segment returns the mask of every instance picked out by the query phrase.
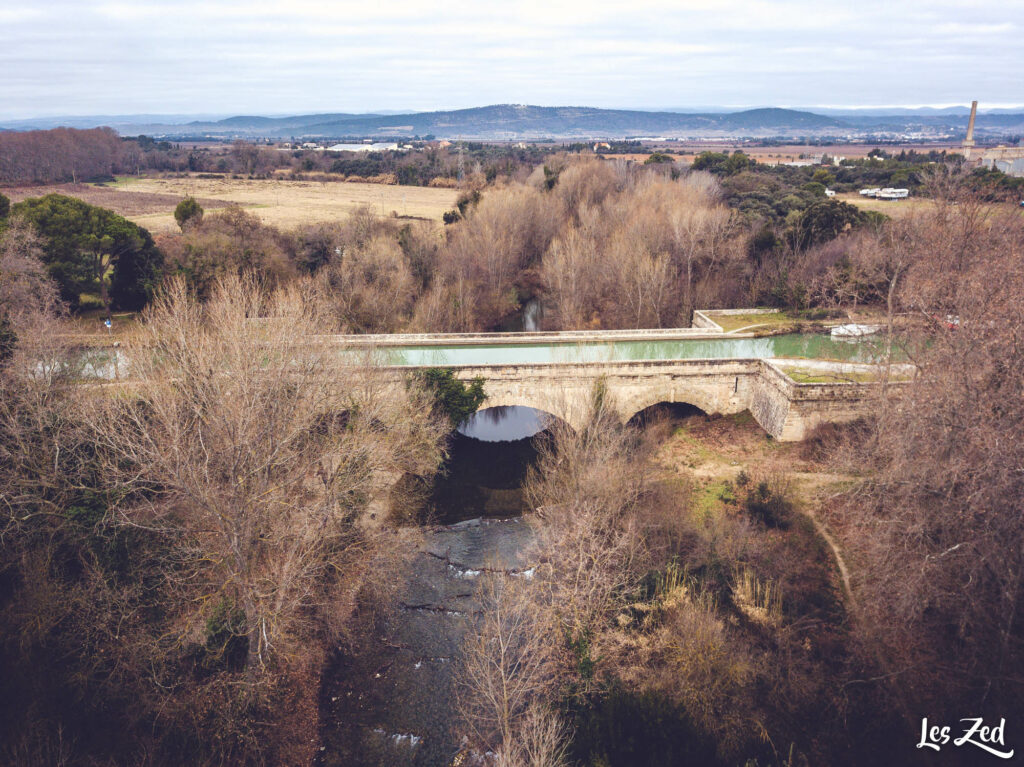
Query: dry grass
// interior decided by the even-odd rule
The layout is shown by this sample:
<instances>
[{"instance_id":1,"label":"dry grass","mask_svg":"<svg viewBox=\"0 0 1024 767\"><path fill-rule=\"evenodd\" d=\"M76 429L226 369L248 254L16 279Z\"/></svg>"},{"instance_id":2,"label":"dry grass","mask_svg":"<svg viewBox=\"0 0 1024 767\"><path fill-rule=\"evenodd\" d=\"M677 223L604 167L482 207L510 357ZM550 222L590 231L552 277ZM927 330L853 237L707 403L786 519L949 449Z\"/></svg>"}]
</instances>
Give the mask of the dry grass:
<instances>
[{"instance_id":1,"label":"dry grass","mask_svg":"<svg viewBox=\"0 0 1024 767\"><path fill-rule=\"evenodd\" d=\"M217 178L203 179L193 176L178 178L144 178L122 177L115 183L103 186L83 184L58 184L4 188L3 192L12 202L57 193L79 198L90 204L110 209L154 233L177 232L178 227L173 217L174 207L187 195L195 196L208 213L231 204L237 204L255 214L265 223L287 229L310 223L342 221L357 207L369 206L380 215L425 219L440 222L443 214L454 207L459 190L361 183Z\"/></svg>"},{"instance_id":2,"label":"dry grass","mask_svg":"<svg viewBox=\"0 0 1024 767\"><path fill-rule=\"evenodd\" d=\"M859 209L880 212L894 219L900 219L913 214L927 214L935 207L935 201L928 198L912 196L904 200L889 201L875 198L862 197L858 192L837 194L835 199L856 205ZM992 202L994 203L982 203L982 208L987 208L989 213L995 214L1000 210L1005 210L1006 203ZM1020 209L1023 214L1024 209Z\"/></svg>"},{"instance_id":3,"label":"dry grass","mask_svg":"<svg viewBox=\"0 0 1024 767\"><path fill-rule=\"evenodd\" d=\"M220 204L235 203L255 214L265 223L286 229L317 222L343 221L355 208L369 206L380 215L419 218L440 222L444 212L453 208L459 191L450 189L339 182L233 179L229 178L203 179L194 177L121 179L108 191L119 195L144 194L165 196L174 203L160 210L144 212L129 218L153 232L178 231L173 216L173 206L186 195L197 197L206 208L204 199L218 200Z\"/></svg>"},{"instance_id":4,"label":"dry grass","mask_svg":"<svg viewBox=\"0 0 1024 767\"><path fill-rule=\"evenodd\" d=\"M787 375L797 383L876 383L883 379L884 369L856 369L837 371L832 371L795 366L781 365L781 367ZM910 372L896 371L890 371L889 381L907 381L912 380L913 376Z\"/></svg>"},{"instance_id":5,"label":"dry grass","mask_svg":"<svg viewBox=\"0 0 1024 767\"><path fill-rule=\"evenodd\" d=\"M797 442L779 442L769 438L748 412L735 415L723 416L694 416L680 423L671 437L659 448L656 459L659 479L673 481L682 476L693 476L698 491L707 491L707 500L717 503L722 482L734 482L741 471L751 475L758 472L770 472L783 465L795 483L798 504L802 509L813 505L813 498L821 491L848 482L851 477L836 472L834 468L804 456L804 444Z\"/></svg>"},{"instance_id":6,"label":"dry grass","mask_svg":"<svg viewBox=\"0 0 1024 767\"><path fill-rule=\"evenodd\" d=\"M748 328L753 331L760 332L770 331L777 332L784 329L791 328L801 321L800 317L785 311L741 314L728 314L711 311L704 311L706 316L721 326L725 332L730 332Z\"/></svg>"},{"instance_id":7,"label":"dry grass","mask_svg":"<svg viewBox=\"0 0 1024 767\"><path fill-rule=\"evenodd\" d=\"M738 608L753 621L769 625L778 625L782 617L782 594L777 584L769 580L763 580L747 565L740 565L737 570L733 591L734 600Z\"/></svg>"},{"instance_id":8,"label":"dry grass","mask_svg":"<svg viewBox=\"0 0 1024 767\"><path fill-rule=\"evenodd\" d=\"M923 213L933 209L935 202L930 199L916 197L912 196L904 200L884 200L862 196L858 193L849 193L837 194L834 199L852 204L863 210L879 212L895 219L901 218L914 213Z\"/></svg>"},{"instance_id":9,"label":"dry grass","mask_svg":"<svg viewBox=\"0 0 1024 767\"><path fill-rule=\"evenodd\" d=\"M173 225L173 209L181 199L181 195L173 194L141 191L132 186L130 192L123 188L82 184L52 184L37 186L25 186L6 188L1 191L13 202L19 202L25 199L39 197L54 193L66 195L80 199L90 204L110 209L123 216L138 223L138 218L156 214L167 215ZM200 204L207 209L226 207L229 203L221 199L199 198Z\"/></svg>"},{"instance_id":10,"label":"dry grass","mask_svg":"<svg viewBox=\"0 0 1024 767\"><path fill-rule=\"evenodd\" d=\"M829 327L852 321L868 323L878 323L884 321L886 314L875 307L868 306L844 311L831 318L823 316L823 310L795 311L780 310L775 312L730 314L712 310L703 310L704 314L722 327L725 332L748 330L756 334L774 334L804 330L814 327Z\"/></svg>"},{"instance_id":11,"label":"dry grass","mask_svg":"<svg viewBox=\"0 0 1024 767\"><path fill-rule=\"evenodd\" d=\"M101 308L72 315L62 320L59 324L60 331L68 341L76 345L89 346L107 346L112 343L123 342L139 328L138 312L113 312L112 317L112 328L108 331L103 324L106 314Z\"/></svg>"}]
</instances>

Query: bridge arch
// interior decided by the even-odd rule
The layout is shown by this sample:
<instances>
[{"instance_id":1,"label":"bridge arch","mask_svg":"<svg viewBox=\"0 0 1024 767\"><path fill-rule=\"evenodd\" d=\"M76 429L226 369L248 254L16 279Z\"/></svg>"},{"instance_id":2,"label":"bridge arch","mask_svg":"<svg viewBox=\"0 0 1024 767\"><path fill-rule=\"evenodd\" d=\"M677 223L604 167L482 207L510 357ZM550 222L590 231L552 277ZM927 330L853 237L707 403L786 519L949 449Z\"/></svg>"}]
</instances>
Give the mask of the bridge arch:
<instances>
[{"instance_id":1,"label":"bridge arch","mask_svg":"<svg viewBox=\"0 0 1024 767\"><path fill-rule=\"evenodd\" d=\"M555 392L545 390L541 387L520 388L516 390L504 389L498 386L486 386L487 397L478 411L491 408L516 406L533 408L565 422L573 429L577 431L584 427L589 413L589 387L579 387L580 391L567 391L559 389Z\"/></svg>"},{"instance_id":2,"label":"bridge arch","mask_svg":"<svg viewBox=\"0 0 1024 767\"><path fill-rule=\"evenodd\" d=\"M657 405L666 404L688 405L706 414L714 414L720 412L720 400L711 395L696 389L671 387L647 390L625 398L620 404L621 414L626 422L631 420L644 411Z\"/></svg>"},{"instance_id":3,"label":"bridge arch","mask_svg":"<svg viewBox=\"0 0 1024 767\"><path fill-rule=\"evenodd\" d=\"M706 416L707 412L690 403L678 402L673 403L667 402L660 402L638 411L625 420L627 425L644 428L665 418L676 421L695 416Z\"/></svg>"},{"instance_id":4,"label":"bridge arch","mask_svg":"<svg viewBox=\"0 0 1024 767\"><path fill-rule=\"evenodd\" d=\"M466 437L487 442L492 441L513 441L532 438L550 429L556 424L568 424L560 416L551 413L549 409L520 404L512 405L494 405L486 403L456 428L458 433Z\"/></svg>"}]
</instances>

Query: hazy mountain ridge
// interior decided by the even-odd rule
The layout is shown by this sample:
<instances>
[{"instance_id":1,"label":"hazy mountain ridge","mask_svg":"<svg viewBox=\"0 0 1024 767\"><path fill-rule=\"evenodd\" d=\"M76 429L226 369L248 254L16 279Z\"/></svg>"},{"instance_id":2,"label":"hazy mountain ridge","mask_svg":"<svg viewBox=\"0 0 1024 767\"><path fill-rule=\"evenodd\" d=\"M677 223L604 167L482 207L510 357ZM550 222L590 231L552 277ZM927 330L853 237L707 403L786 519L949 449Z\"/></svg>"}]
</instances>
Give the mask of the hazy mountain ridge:
<instances>
[{"instance_id":1,"label":"hazy mountain ridge","mask_svg":"<svg viewBox=\"0 0 1024 767\"><path fill-rule=\"evenodd\" d=\"M556 107L500 104L456 110L396 113L321 113L286 116L237 115L226 118L143 122L144 115L123 118L62 118L8 121L0 127L18 130L66 125L77 127L111 126L124 135L145 134L170 137L257 138L279 139L298 138L425 136L453 139L532 139L545 138L582 139L611 137L677 136L684 137L738 136L765 137L836 136L874 132L961 132L966 130L966 111L958 108L903 110L904 114L855 113L853 109L831 114L773 107L717 112L679 112L606 109L576 106ZM979 134L1024 132L1024 114L995 110L979 114L976 127Z\"/></svg>"},{"instance_id":2,"label":"hazy mountain ridge","mask_svg":"<svg viewBox=\"0 0 1024 767\"><path fill-rule=\"evenodd\" d=\"M691 130L701 132L730 132L742 130L776 131L782 128L826 129L842 127L842 122L834 118L804 112L771 108L732 113L714 113L694 114L601 109L589 107L548 107L503 104L457 110L387 115L314 115L283 118L275 123L276 137L291 136L394 135L434 135L440 138L526 138L547 137L638 136ZM263 124L244 125L234 121L227 127L223 120L213 123L193 123L187 127L216 134L228 127L254 132L269 130L270 126Z\"/></svg>"}]
</instances>

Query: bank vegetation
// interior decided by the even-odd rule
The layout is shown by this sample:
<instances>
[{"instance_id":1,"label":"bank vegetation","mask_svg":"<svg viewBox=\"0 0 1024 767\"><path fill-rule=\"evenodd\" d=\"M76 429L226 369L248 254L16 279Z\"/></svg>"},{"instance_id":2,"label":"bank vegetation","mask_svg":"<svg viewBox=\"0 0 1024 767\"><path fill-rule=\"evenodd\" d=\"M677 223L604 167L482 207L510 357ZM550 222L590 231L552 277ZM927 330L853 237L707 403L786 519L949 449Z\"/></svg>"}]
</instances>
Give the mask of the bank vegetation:
<instances>
[{"instance_id":1,"label":"bank vegetation","mask_svg":"<svg viewBox=\"0 0 1024 767\"><path fill-rule=\"evenodd\" d=\"M926 178L935 205L897 221L878 220L823 201L771 225L744 217L713 173L562 156L526 173L469 188L444 231L359 212L344 223L281 233L240 209L182 217L182 233L153 242L114 219L75 214L60 199L0 211L0 673L0 760L15 764L309 764L317 738L319 678L331 648L343 645L360 606L381 602L407 558L373 501L396 476L430 479L442 463L452 420L435 397L445 381L396 381L369 363L341 365L319 339L327 332L464 331L498 328L537 298L550 328L670 327L688 324L693 308L761 304L853 310L867 305L886 316L886 344L918 366L910 384L878 387L876 406L856 425L820 429L807 448L852 478L812 510L830 528L850 572L848 594L831 569L835 552L819 537L784 471L737 476L724 514L708 514L688 477L667 484L652 468L659 430L622 427L610 398L595 390L586 428L555 427L525 487L539 565L532 579L487 578L478 624L460 662L459 711L471 751L500 765L753 764L889 764L895 747L911 755L920 718L1001 717L1024 709L1021 679L1022 519L1024 219L1011 207L993 205L955 173L939 170ZM104 287L110 279L128 280L145 308L120 348L132 368L128 382L83 384L76 374L66 316L94 296L117 302ZM140 249L111 250L107 223ZM70 225L81 218L102 228L82 232Z\"/></svg>"}]
</instances>

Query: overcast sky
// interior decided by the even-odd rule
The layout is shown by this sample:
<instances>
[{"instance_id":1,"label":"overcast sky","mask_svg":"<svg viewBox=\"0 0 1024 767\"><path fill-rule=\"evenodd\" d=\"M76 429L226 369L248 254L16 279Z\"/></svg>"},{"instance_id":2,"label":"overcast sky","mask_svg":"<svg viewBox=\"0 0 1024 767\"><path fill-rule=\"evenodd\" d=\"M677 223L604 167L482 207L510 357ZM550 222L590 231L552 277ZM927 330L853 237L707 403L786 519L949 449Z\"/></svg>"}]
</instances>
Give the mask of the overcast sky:
<instances>
[{"instance_id":1,"label":"overcast sky","mask_svg":"<svg viewBox=\"0 0 1024 767\"><path fill-rule=\"evenodd\" d=\"M989 107L1024 104L1024 0L957 2L905 0L789 0L785 2L745 0L580 2L372 2L181 0L1 0L0 15L0 119L61 115L157 113L288 114L323 111L428 110L510 103L637 108L684 108L704 106L835 106L968 104L974 97Z\"/></svg>"}]
</instances>

